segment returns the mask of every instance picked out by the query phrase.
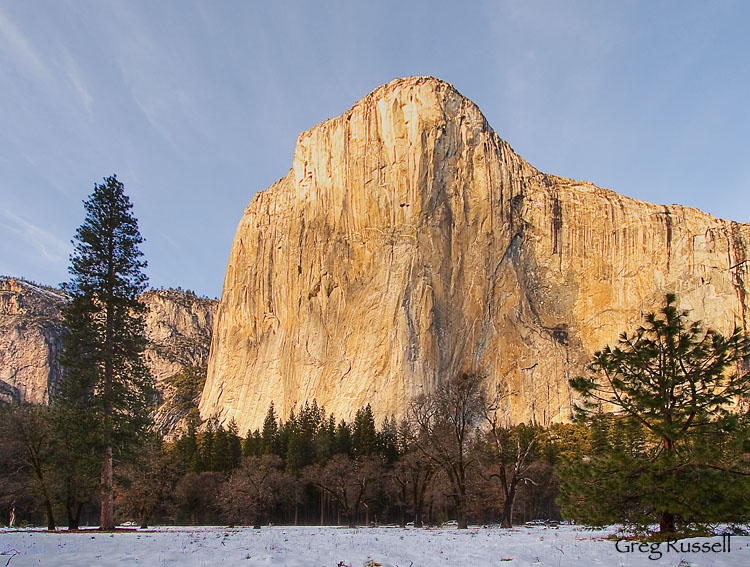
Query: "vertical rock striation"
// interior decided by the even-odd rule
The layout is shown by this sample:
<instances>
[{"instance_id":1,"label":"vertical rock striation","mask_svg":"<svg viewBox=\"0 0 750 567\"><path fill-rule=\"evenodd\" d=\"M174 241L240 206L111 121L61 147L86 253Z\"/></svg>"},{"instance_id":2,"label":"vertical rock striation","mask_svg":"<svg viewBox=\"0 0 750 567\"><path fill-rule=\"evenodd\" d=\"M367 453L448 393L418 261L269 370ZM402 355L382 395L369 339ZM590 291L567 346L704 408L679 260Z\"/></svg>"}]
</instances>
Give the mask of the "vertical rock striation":
<instances>
[{"instance_id":1,"label":"vertical rock striation","mask_svg":"<svg viewBox=\"0 0 750 567\"><path fill-rule=\"evenodd\" d=\"M567 379L582 372L591 354L640 321L642 314L661 305L665 291L677 292L684 307L723 332L748 324L747 260L750 226L721 220L687 207L650 205L586 183L543 174L524 161L491 129L477 107L446 83L430 78L398 79L374 91L342 116L325 122L299 136L291 172L251 201L236 231L215 326L206 385L200 403L201 416L236 420L242 431L259 426L271 401L283 415L312 398L343 419L368 402L379 416L404 414L409 400L462 369L480 372L512 393L508 405L513 419L547 423L569 417L571 397Z\"/></svg>"}]
</instances>

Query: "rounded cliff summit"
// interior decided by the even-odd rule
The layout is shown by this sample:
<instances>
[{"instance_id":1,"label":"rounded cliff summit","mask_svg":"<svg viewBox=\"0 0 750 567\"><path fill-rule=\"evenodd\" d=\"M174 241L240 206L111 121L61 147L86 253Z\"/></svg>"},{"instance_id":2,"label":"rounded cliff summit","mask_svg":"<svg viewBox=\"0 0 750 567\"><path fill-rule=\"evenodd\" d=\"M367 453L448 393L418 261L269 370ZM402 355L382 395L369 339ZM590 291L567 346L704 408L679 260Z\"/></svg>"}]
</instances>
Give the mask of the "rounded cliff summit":
<instances>
[{"instance_id":1,"label":"rounded cliff summit","mask_svg":"<svg viewBox=\"0 0 750 567\"><path fill-rule=\"evenodd\" d=\"M493 131L476 105L447 83L426 76L395 80L378 88L341 115L300 134L289 174L253 198L237 228L214 328L207 381L200 403L201 416L236 421L242 432L260 425L271 401L282 416L314 399L339 418L349 418L368 402L377 416L403 416L411 399L460 371L479 372L508 392L509 419L547 424L569 418L572 395L567 380L581 374L592 353L631 329L671 291L706 324L725 332L748 323L746 264L731 268L747 259L750 225L717 219L692 208L647 204L586 183L542 173L523 160Z\"/></svg>"}]
</instances>

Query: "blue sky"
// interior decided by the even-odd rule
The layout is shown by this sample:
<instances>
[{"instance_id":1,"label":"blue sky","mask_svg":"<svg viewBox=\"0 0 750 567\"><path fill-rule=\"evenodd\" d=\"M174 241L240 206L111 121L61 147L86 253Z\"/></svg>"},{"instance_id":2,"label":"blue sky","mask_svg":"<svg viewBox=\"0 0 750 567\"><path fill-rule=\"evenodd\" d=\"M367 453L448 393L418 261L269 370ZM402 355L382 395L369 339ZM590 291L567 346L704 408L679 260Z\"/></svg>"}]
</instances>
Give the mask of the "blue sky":
<instances>
[{"instance_id":1,"label":"blue sky","mask_svg":"<svg viewBox=\"0 0 750 567\"><path fill-rule=\"evenodd\" d=\"M723 218L750 222L750 3L739 1L532 1L498 2L220 1L0 0L0 274L19 275L50 285L66 281L71 239L84 214L81 202L104 177L116 172L131 197L142 234L151 285L189 288L209 296L219 296L235 227L252 196L289 171L297 134L341 113L378 86L400 76L431 75L450 82L480 107L494 129L534 166L551 174L588 180L626 195L658 203L691 205Z\"/></svg>"}]
</instances>

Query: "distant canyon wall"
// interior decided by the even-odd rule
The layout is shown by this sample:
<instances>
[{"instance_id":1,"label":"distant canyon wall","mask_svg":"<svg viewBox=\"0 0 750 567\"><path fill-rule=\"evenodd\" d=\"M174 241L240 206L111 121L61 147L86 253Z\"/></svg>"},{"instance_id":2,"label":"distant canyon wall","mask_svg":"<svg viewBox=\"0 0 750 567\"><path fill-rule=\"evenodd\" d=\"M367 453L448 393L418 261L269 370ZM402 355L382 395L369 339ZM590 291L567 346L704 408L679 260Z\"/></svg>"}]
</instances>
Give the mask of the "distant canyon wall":
<instances>
[{"instance_id":1,"label":"distant canyon wall","mask_svg":"<svg viewBox=\"0 0 750 567\"><path fill-rule=\"evenodd\" d=\"M0 278L0 400L15 403L25 402L41 404L49 401L50 393L60 376L60 367L57 361L57 355L61 347L62 328L59 311L68 299L62 292L13 278Z\"/></svg>"},{"instance_id":2,"label":"distant canyon wall","mask_svg":"<svg viewBox=\"0 0 750 567\"><path fill-rule=\"evenodd\" d=\"M62 373L57 358L61 345L62 328L61 311L68 299L62 291L28 282L21 279L0 277L0 400L16 403L25 402L40 404L47 404ZM145 329L150 344L145 354L146 363L154 376L163 401L155 414L157 424L166 434L181 428L185 404L172 404L172 398L180 393L170 384L170 378L179 373L206 366L209 352L216 301L198 297L190 291L168 289L147 291L140 298L146 306Z\"/></svg>"}]
</instances>

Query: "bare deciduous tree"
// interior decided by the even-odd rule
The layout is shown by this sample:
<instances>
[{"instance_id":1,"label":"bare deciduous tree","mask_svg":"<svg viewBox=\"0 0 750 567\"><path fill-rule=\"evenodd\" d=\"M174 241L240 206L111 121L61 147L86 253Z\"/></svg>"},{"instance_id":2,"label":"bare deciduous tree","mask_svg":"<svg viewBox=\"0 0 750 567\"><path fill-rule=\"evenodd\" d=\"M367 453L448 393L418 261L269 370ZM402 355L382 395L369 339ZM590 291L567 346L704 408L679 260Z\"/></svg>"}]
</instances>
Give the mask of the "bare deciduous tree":
<instances>
[{"instance_id":1,"label":"bare deciduous tree","mask_svg":"<svg viewBox=\"0 0 750 567\"><path fill-rule=\"evenodd\" d=\"M360 509L374 493L378 479L382 476L384 464L379 457L361 457L352 459L345 455L339 454L331 458L325 466L314 465L306 469L305 478L327 495L337 506L341 515L350 527L355 526Z\"/></svg>"},{"instance_id":2,"label":"bare deciduous tree","mask_svg":"<svg viewBox=\"0 0 750 567\"><path fill-rule=\"evenodd\" d=\"M244 458L239 468L234 471L228 483L225 506L232 521L243 523L251 521L255 529L260 529L268 512L281 498L282 494L290 483L282 470L283 463L280 457L276 455L264 455L260 457L252 456Z\"/></svg>"},{"instance_id":3,"label":"bare deciduous tree","mask_svg":"<svg viewBox=\"0 0 750 567\"><path fill-rule=\"evenodd\" d=\"M462 373L444 382L433 394L419 396L410 405L409 412L410 418L416 428L416 447L426 457L438 467L442 469L450 481L451 489L450 495L455 507L457 524L460 529L467 528L466 507L467 470L473 465L475 460L470 451L475 427L479 425L486 401L483 389L483 379L476 374Z\"/></svg>"},{"instance_id":4,"label":"bare deciduous tree","mask_svg":"<svg viewBox=\"0 0 750 567\"><path fill-rule=\"evenodd\" d=\"M198 474L192 472L187 474L177 483L174 494L175 498L174 506L176 512L186 515L194 526L204 522L219 513L219 508L221 489L225 478L221 473L213 472L205 472Z\"/></svg>"},{"instance_id":5,"label":"bare deciduous tree","mask_svg":"<svg viewBox=\"0 0 750 567\"><path fill-rule=\"evenodd\" d=\"M400 458L395 462L389 472L388 477L393 501L400 513L400 523L403 527L406 522L406 511L411 512L415 527L421 527L427 491L435 475L435 464L416 448L414 431L408 420L404 419L399 428L398 433Z\"/></svg>"},{"instance_id":6,"label":"bare deciduous tree","mask_svg":"<svg viewBox=\"0 0 750 567\"><path fill-rule=\"evenodd\" d=\"M124 468L124 478L120 483L122 487L118 496L118 503L122 508L122 512L129 517L137 519L141 528L145 530L156 512L164 506L166 499L171 495L180 476L179 467L175 459L164 452L161 439L152 439L143 447L140 461L129 465Z\"/></svg>"},{"instance_id":7,"label":"bare deciduous tree","mask_svg":"<svg viewBox=\"0 0 750 567\"><path fill-rule=\"evenodd\" d=\"M489 458L483 463L487 478L497 480L503 499L502 519L501 526L508 528L512 526L513 509L518 488L520 482L534 482L526 475L532 463L533 451L538 439L539 430L535 427L522 425L508 426L509 407L505 402L510 394L498 390L493 396L487 397L482 409L482 416L487 427L486 438L490 443Z\"/></svg>"},{"instance_id":8,"label":"bare deciduous tree","mask_svg":"<svg viewBox=\"0 0 750 567\"><path fill-rule=\"evenodd\" d=\"M49 531L56 530L53 505L54 489L54 470L52 456L54 441L47 408L30 406L6 408L0 420L0 438L3 442L0 451L4 454L0 458L0 470L3 474L0 483L0 489L4 485L8 492L6 499L12 512L16 499L28 489L35 492L45 511Z\"/></svg>"}]
</instances>

